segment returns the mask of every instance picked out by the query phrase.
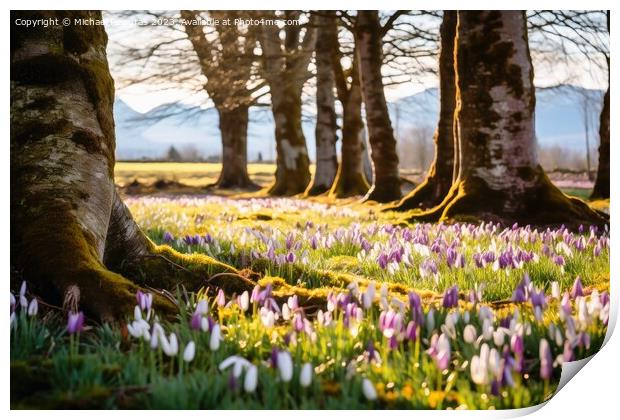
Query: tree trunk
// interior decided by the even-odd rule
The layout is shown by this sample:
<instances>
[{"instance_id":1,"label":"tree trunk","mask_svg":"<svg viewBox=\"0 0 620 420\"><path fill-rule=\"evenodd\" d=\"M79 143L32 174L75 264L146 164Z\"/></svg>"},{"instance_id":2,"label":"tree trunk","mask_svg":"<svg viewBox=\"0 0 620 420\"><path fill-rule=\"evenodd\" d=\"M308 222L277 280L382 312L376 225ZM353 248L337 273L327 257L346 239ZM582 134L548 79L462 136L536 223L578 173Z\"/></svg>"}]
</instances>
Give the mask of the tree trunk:
<instances>
[{"instance_id":1,"label":"tree trunk","mask_svg":"<svg viewBox=\"0 0 620 420\"><path fill-rule=\"evenodd\" d=\"M458 98L457 105L460 146L460 167L457 181L444 201L438 206L417 219L440 215L441 219L484 219L510 224L555 225L604 224L605 220L582 201L567 197L550 182L540 165L537 157L534 125L535 93L533 82L533 70L528 46L525 14L521 11L459 11L456 49Z\"/></svg>"},{"instance_id":2,"label":"tree trunk","mask_svg":"<svg viewBox=\"0 0 620 420\"><path fill-rule=\"evenodd\" d=\"M368 152L364 149L363 132L363 121L361 115L361 102L362 104L361 92L355 64L354 63L352 84L345 98L341 100L343 111L342 143L341 154L341 161L330 195L337 198L343 198L361 195L362 196L368 192L370 186L365 177L363 163L363 154Z\"/></svg>"},{"instance_id":3,"label":"tree trunk","mask_svg":"<svg viewBox=\"0 0 620 420\"><path fill-rule=\"evenodd\" d=\"M455 170L455 150L454 117L456 102L456 85L454 63L454 49L457 21L457 12L445 10L443 14L443 19L440 29L441 47L439 59L440 99L440 111L438 125L434 136L435 150L435 158L424 181L403 199L394 209L399 210L409 210L415 208L431 208L440 203L448 193L453 183L453 174Z\"/></svg>"},{"instance_id":4,"label":"tree trunk","mask_svg":"<svg viewBox=\"0 0 620 420\"><path fill-rule=\"evenodd\" d=\"M100 25L82 26L78 25L25 28L14 25L15 19L81 18L101 20L101 12L24 11L11 14L11 265L31 286L33 291L49 302L69 305L75 310L78 303L88 313L105 320L118 319L130 313L135 303L134 294L138 286L119 273L110 271L103 261L107 254L116 255L115 267L131 264L140 265L145 276L140 283L158 286L175 284L163 274L152 270L143 262L146 256L168 261L165 265L171 267L170 258L182 262L185 258L168 248L161 250L143 235L116 194L113 180L115 143L113 114L114 86L109 72L106 55L107 35ZM212 271L235 271L227 266L211 261L206 265ZM120 237L135 237L131 247L121 245ZM171 309L167 300L156 296L156 304Z\"/></svg>"},{"instance_id":5,"label":"tree trunk","mask_svg":"<svg viewBox=\"0 0 620 420\"><path fill-rule=\"evenodd\" d=\"M398 158L396 150L396 142L393 132L386 102L381 71L382 63L382 43L381 28L377 11L365 11L359 10L355 30L356 41L360 60L360 75L371 149L371 155L374 167L374 183L367 195L367 199L382 202L394 201L401 198L400 179L398 167Z\"/></svg>"},{"instance_id":6,"label":"tree trunk","mask_svg":"<svg viewBox=\"0 0 620 420\"><path fill-rule=\"evenodd\" d=\"M291 196L304 192L310 181L309 159L301 124L301 88L297 89L290 81L282 88L271 86L272 106L275 124L276 153L277 152L275 181L269 190L269 194L277 196Z\"/></svg>"},{"instance_id":7,"label":"tree trunk","mask_svg":"<svg viewBox=\"0 0 620 420\"><path fill-rule=\"evenodd\" d=\"M258 185L251 181L247 169L247 131L249 115L248 106L237 106L235 109L229 110L223 107L216 107L219 115L219 125L222 141L222 169L218 179L214 186L225 189L247 189L256 190L260 188Z\"/></svg>"},{"instance_id":8,"label":"tree trunk","mask_svg":"<svg viewBox=\"0 0 620 420\"><path fill-rule=\"evenodd\" d=\"M219 41L219 47L206 37L203 24L194 25L188 24L183 27L199 60L202 74L207 80L204 86L207 93L214 103L219 115L219 125L222 144L222 168L218 179L213 186L225 189L243 189L256 190L261 188L250 179L247 169L247 144L248 110L253 98L247 87L252 72L252 63L241 50L240 34L236 26L218 26L216 31ZM181 10L181 16L190 23L200 18L200 13L195 11ZM211 14L214 19L223 19L230 16L212 10Z\"/></svg>"},{"instance_id":9,"label":"tree trunk","mask_svg":"<svg viewBox=\"0 0 620 420\"><path fill-rule=\"evenodd\" d=\"M284 43L280 37L280 29L273 25L265 25L261 28L259 39L262 51L263 71L270 88L273 115L275 124L276 153L277 151L275 182L269 189L269 194L277 196L290 196L304 192L310 182L309 159L301 122L301 96L304 83L308 76L308 67L316 39L316 29L309 25L301 43L299 39L299 28L294 25L286 26ZM266 12L263 17L275 18L274 12ZM289 18L296 18L299 12L289 12Z\"/></svg>"},{"instance_id":10,"label":"tree trunk","mask_svg":"<svg viewBox=\"0 0 620 420\"><path fill-rule=\"evenodd\" d=\"M610 198L610 89L609 86L604 96L604 102L600 117L599 136L600 136L599 155L599 160L596 181L591 196L592 199L603 199Z\"/></svg>"},{"instance_id":11,"label":"tree trunk","mask_svg":"<svg viewBox=\"0 0 620 420\"><path fill-rule=\"evenodd\" d=\"M335 86L334 67L333 61L334 55L332 50L333 44L332 39L337 36L337 28L334 11L326 11L324 16L319 16L318 23L316 47L315 51L317 90L316 94L317 116L315 133L316 149L316 165L313 179L305 193L310 196L322 194L330 189L334 181L338 167L336 147L337 137L336 133L337 127L334 90Z\"/></svg>"}]
</instances>

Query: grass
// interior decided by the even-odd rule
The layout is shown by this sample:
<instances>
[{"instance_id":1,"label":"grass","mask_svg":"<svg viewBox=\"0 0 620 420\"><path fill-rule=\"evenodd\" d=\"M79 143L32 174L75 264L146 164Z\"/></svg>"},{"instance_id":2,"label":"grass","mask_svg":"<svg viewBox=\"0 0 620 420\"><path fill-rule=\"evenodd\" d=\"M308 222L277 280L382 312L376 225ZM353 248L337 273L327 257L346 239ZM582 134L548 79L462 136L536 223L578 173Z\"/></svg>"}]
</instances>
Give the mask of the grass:
<instances>
[{"instance_id":1,"label":"grass","mask_svg":"<svg viewBox=\"0 0 620 420\"><path fill-rule=\"evenodd\" d=\"M606 232L571 233L561 230L542 232L527 228L501 229L492 225L432 225L396 226L399 215L360 204L346 206L296 199L230 199L219 197L176 196L128 198L126 202L138 223L156 243L167 243L181 252L202 252L239 267L248 266L262 273L261 287L273 286L272 297L280 299L277 315L266 299L243 308L238 296L226 296L222 306L212 291L177 295L180 309L176 320L162 320L151 314L148 321L149 336L156 335L156 322L167 334L152 351L149 337L134 337L125 325L98 325L88 320L89 328L72 337L65 329L64 314L42 306L37 316L30 316L17 304L11 332L11 408L322 408L480 409L526 407L551 397L559 380L562 358L567 345L577 359L597 352L606 334L606 305L598 305L600 293L609 290L609 238ZM522 369L510 368L504 379L494 385L495 371L490 366L483 382L474 379L471 366L485 344L498 352L503 365L521 357ZM221 326L222 340L216 350L211 347L213 332L190 327L197 301L207 298L210 311L199 316ZM249 392L244 390L248 370L221 369L219 364L233 354L244 358L257 368L257 388ZM534 309L533 302L511 303L511 297L527 273L531 279L527 294L543 291L547 298L541 312ZM553 282L566 294L579 275L586 296L569 298L569 314L552 295ZM321 304L297 308L289 300L292 317L286 320L281 296L296 292L302 305L309 292L322 297ZM490 251L521 261L503 268L491 261L478 268L475 255ZM292 377L288 382L271 360L275 350L292 355ZM555 364L549 377L541 377L540 342L547 340ZM428 351L441 334L449 343L449 358L445 367ZM443 307L442 298L448 286L458 286L458 306ZM399 314L403 321L392 336L383 326L388 313ZM168 356L161 343L173 333L178 341L178 351ZM300 384L301 368L306 362L312 365L311 385ZM415 290L422 299L420 319L406 292ZM195 342L195 357L187 363L182 356L189 341ZM519 357L512 344L513 337L521 337L525 348ZM466 340L465 326L475 327L476 340ZM369 308L362 303L373 287L377 288ZM431 261L437 266L436 273L420 270ZM463 267L450 259L449 254L463 257ZM415 337L409 337L405 327L412 323ZM367 380L376 398L363 389ZM133 325L135 314L127 314L127 324ZM469 291L479 291L476 300L469 299ZM561 266L553 258L563 256ZM147 318L146 309L137 316Z\"/></svg>"}]
</instances>

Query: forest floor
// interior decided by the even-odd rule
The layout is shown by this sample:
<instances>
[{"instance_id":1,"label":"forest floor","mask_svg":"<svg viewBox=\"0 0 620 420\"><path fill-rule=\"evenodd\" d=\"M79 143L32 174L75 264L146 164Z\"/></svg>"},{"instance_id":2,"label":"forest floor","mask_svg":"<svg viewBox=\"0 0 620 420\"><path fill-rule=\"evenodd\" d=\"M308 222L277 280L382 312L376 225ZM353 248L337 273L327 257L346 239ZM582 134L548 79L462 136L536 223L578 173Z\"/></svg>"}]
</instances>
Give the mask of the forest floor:
<instances>
[{"instance_id":1,"label":"forest floor","mask_svg":"<svg viewBox=\"0 0 620 420\"><path fill-rule=\"evenodd\" d=\"M381 212L377 206L355 203L335 204L312 200L251 197L240 199L211 195L160 194L129 196L125 200L140 227L155 241L183 252L207 254L233 266L262 273L255 291L231 297L206 288L194 293L174 291L179 311L175 320L159 318L144 294L137 295L137 308L121 326L100 325L87 318L84 331L59 312L39 301L25 289L12 292L11 368L11 407L17 408L423 408L496 409L532 406L550 398L558 383L563 361L587 357L599 349L606 334L609 311L609 236L607 231L586 227L575 233L562 229L537 230L527 227L502 228L491 224L418 224L402 227L398 213ZM140 176L127 174L121 164L117 175L119 183ZM260 167L252 173L272 173Z\"/></svg>"}]
</instances>

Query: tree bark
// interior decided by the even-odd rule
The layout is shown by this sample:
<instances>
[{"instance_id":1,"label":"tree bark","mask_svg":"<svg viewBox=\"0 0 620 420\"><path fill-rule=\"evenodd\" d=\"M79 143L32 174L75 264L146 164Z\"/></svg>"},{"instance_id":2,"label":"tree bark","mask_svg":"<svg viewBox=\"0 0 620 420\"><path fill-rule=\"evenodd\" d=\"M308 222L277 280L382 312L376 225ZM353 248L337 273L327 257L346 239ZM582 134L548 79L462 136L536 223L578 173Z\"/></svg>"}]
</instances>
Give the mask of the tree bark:
<instances>
[{"instance_id":1,"label":"tree bark","mask_svg":"<svg viewBox=\"0 0 620 420\"><path fill-rule=\"evenodd\" d=\"M454 50L457 22L457 12L446 10L443 14L443 19L440 29L441 48L439 59L440 97L440 111L438 125L434 135L435 151L435 157L425 180L402 200L393 210L408 210L416 208L431 208L440 203L448 193L452 185L455 171L458 171L458 164L455 168L455 162L459 162L455 157L455 130L456 84L455 75Z\"/></svg>"},{"instance_id":2,"label":"tree bark","mask_svg":"<svg viewBox=\"0 0 620 420\"><path fill-rule=\"evenodd\" d=\"M176 266L185 258L171 249L157 247L141 232L116 194L113 180L115 139L112 109L114 97L114 84L109 72L106 55L107 37L103 27L75 25L26 28L15 25L15 19L80 18L101 20L101 12L23 11L11 13L11 265L31 286L31 290L48 301L59 304L68 303L104 320L119 319L130 313L135 303L134 294L138 286L118 272L111 271L104 261L111 261L117 269L127 264L139 265L146 277L136 279L140 285L169 286L179 277L172 281L143 263L145 257L166 258L166 266ZM203 261L210 271L235 271L224 264ZM156 304L164 308L172 308L168 301L156 295ZM120 240L128 237L137 238L130 242ZM193 279L194 286L201 282Z\"/></svg>"},{"instance_id":3,"label":"tree bark","mask_svg":"<svg viewBox=\"0 0 620 420\"><path fill-rule=\"evenodd\" d=\"M596 181L591 196L592 199L601 199L610 198L610 78L610 56L606 55L608 74L608 88L604 96L603 106L600 115L599 136L600 140L599 151L599 160ZM610 27L610 11L607 9L607 30L609 33Z\"/></svg>"},{"instance_id":4,"label":"tree bark","mask_svg":"<svg viewBox=\"0 0 620 420\"><path fill-rule=\"evenodd\" d=\"M345 198L355 196L362 196L366 194L370 187L364 172L364 157L368 156L363 137L364 126L361 114L362 99L359 75L359 69L356 51L353 52L353 63L346 73L343 67L338 38L332 38L333 45L332 50L335 56L333 61L336 87L338 98L343 110L342 123L342 137L341 157L339 167L329 195L335 198ZM346 79L350 78L350 82Z\"/></svg>"},{"instance_id":5,"label":"tree bark","mask_svg":"<svg viewBox=\"0 0 620 420\"><path fill-rule=\"evenodd\" d=\"M318 19L317 37L315 54L317 73L317 91L316 95L317 109L317 119L315 132L316 150L316 165L313 179L305 193L310 196L318 195L330 190L335 178L338 167L336 147L337 137L337 127L334 90L335 84L333 55L333 38L337 38L337 27L335 11L325 11Z\"/></svg>"},{"instance_id":6,"label":"tree bark","mask_svg":"<svg viewBox=\"0 0 620 420\"><path fill-rule=\"evenodd\" d=\"M275 126L276 152L277 152L275 182L269 189L269 194L277 196L290 196L305 192L310 180L309 159L301 122L301 96L304 82L308 77L308 67L316 39L316 27L308 26L303 38L300 42L300 28L295 25L290 25L285 28L285 41L280 40L280 28L266 25L261 28L259 39L262 51L263 73L269 85ZM289 12L289 18L294 18L298 12ZM275 18L275 13L267 13L268 18Z\"/></svg>"},{"instance_id":7,"label":"tree bark","mask_svg":"<svg viewBox=\"0 0 620 420\"><path fill-rule=\"evenodd\" d=\"M247 168L247 133L249 117L249 107L240 105L231 110L222 107L218 109L219 119L219 124L222 141L222 168L219 177L214 186L225 189L233 189L237 188L242 189L256 190L261 188L251 180Z\"/></svg>"},{"instance_id":8,"label":"tree bark","mask_svg":"<svg viewBox=\"0 0 620 420\"><path fill-rule=\"evenodd\" d=\"M591 196L592 199L603 199L610 198L610 89L609 86L604 96L604 102L600 117L599 135L600 139L599 152L599 160L596 181Z\"/></svg>"},{"instance_id":9,"label":"tree bark","mask_svg":"<svg viewBox=\"0 0 620 420\"><path fill-rule=\"evenodd\" d=\"M415 218L426 219L438 216L442 219L468 220L472 218L496 221L507 224L516 223L538 225L554 225L605 224L605 220L582 201L565 195L550 182L537 159L534 123L535 97L532 65L528 46L525 13L520 11L458 11L456 54L457 66L457 113L460 145L459 170L458 177L449 194L439 206Z\"/></svg>"},{"instance_id":10,"label":"tree bark","mask_svg":"<svg viewBox=\"0 0 620 420\"><path fill-rule=\"evenodd\" d=\"M377 11L365 11L358 11L355 34L359 58L361 85L365 107L371 153L374 169L374 183L367 195L367 199L379 202L388 202L401 198L400 179L398 167L398 156L396 150L396 140L394 136L384 92L381 70L382 64L382 41L381 28Z\"/></svg>"}]
</instances>

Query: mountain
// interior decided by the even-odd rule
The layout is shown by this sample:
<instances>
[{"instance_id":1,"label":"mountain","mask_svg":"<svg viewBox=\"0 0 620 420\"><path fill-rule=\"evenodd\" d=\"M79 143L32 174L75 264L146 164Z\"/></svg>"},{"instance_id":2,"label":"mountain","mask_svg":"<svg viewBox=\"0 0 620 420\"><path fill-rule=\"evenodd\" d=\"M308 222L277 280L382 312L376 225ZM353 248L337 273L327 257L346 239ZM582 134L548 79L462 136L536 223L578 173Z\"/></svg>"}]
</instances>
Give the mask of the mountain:
<instances>
[{"instance_id":1,"label":"mountain","mask_svg":"<svg viewBox=\"0 0 620 420\"><path fill-rule=\"evenodd\" d=\"M177 103L162 105L143 114L134 110L118 98L113 106L116 125L117 157L123 159L158 158L163 156L172 144L181 150L185 147L194 147L204 156L215 156L221 154L217 111L213 108L203 108ZM553 89L537 89L536 130L539 143L544 146L558 145L573 150L583 150L585 134L583 108L587 99L591 145L595 146L598 141L598 120L604 92L566 85ZM389 104L391 118L397 137L406 138L409 130L422 126L434 129L438 116L438 89L431 88L416 94L402 98ZM269 160L275 158L274 123L269 108L251 108L248 132L248 158L255 161L260 151L264 159ZM311 158L315 155L313 115L304 119L302 125Z\"/></svg>"}]
</instances>

